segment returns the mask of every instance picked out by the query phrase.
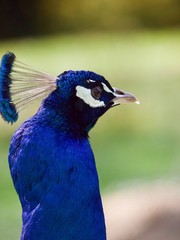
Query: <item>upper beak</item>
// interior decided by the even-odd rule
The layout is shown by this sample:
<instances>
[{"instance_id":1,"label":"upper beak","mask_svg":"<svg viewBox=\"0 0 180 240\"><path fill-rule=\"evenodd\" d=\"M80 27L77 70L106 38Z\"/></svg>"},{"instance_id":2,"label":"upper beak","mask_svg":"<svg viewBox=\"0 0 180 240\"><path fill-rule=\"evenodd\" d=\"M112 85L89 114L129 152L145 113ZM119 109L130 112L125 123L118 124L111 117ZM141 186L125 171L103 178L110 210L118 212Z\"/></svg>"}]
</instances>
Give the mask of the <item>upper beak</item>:
<instances>
[{"instance_id":1,"label":"upper beak","mask_svg":"<svg viewBox=\"0 0 180 240\"><path fill-rule=\"evenodd\" d=\"M117 89L118 88L113 88L114 90L114 99L112 99L113 105L111 106L119 105L117 104L122 104L133 103L140 104L140 103L137 97L136 98L133 94Z\"/></svg>"}]
</instances>

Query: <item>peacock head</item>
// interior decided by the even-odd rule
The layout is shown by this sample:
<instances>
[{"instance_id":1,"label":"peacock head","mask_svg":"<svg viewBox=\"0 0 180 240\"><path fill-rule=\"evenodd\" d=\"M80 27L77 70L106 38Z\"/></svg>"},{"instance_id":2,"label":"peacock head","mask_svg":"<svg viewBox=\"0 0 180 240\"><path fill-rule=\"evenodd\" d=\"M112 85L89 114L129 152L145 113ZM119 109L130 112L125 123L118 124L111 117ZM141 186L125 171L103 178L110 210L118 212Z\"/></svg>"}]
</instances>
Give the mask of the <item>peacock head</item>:
<instances>
[{"instance_id":1,"label":"peacock head","mask_svg":"<svg viewBox=\"0 0 180 240\"><path fill-rule=\"evenodd\" d=\"M61 74L57 77L51 75L34 69L29 67L23 63L18 61L13 53L9 52L2 57L0 68L0 114L6 122L14 123L18 118L18 113L25 108L28 103L30 103L39 98L44 98L41 109L45 109L48 114L46 116L52 117L51 116L50 112L54 111L56 116L60 116L59 119L65 118L64 122L69 120L69 125L75 126L78 129L85 129L87 133L94 125L99 117L103 115L107 110L119 104L130 103L134 102L139 103L138 99L134 95L112 87L108 81L102 76L90 71L67 71ZM58 123L58 118L54 120Z\"/></svg>"},{"instance_id":2,"label":"peacock head","mask_svg":"<svg viewBox=\"0 0 180 240\"><path fill-rule=\"evenodd\" d=\"M100 116L101 116L109 109L120 104L128 103L132 103L134 102L139 103L138 99L133 95L124 91L112 87L108 81L102 76L90 71L71 71L66 71L58 76L57 81L57 88L55 91L59 96L61 102L65 103L64 107L67 109L71 116L73 116L73 120L82 127L85 127L88 132L94 125Z\"/></svg>"}]
</instances>

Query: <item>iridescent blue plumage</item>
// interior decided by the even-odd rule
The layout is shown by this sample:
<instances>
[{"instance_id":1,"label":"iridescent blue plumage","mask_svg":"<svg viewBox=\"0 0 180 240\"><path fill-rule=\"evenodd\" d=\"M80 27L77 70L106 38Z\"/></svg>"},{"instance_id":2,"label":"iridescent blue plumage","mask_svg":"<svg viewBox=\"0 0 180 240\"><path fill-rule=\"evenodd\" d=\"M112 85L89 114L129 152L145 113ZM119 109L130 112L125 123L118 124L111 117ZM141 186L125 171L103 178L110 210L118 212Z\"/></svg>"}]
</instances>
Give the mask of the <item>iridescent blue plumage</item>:
<instances>
[{"instance_id":1,"label":"iridescent blue plumage","mask_svg":"<svg viewBox=\"0 0 180 240\"><path fill-rule=\"evenodd\" d=\"M37 114L29 120L25 122L15 134L12 139L9 157L9 163L14 184L20 198L23 210L23 224L22 239L52 239L71 240L69 239L87 240L106 239L105 234L105 226L101 200L99 190L99 186L97 173L93 154L88 139L88 133L89 125L93 119L90 118L93 116L88 106L84 106L84 110L90 116L82 117L82 112L78 110L78 104L82 105L82 102L78 103L73 93L73 89L70 82L69 88L65 85L51 93L48 98L44 100ZM73 85L74 77L71 81Z\"/></svg>"},{"instance_id":2,"label":"iridescent blue plumage","mask_svg":"<svg viewBox=\"0 0 180 240\"><path fill-rule=\"evenodd\" d=\"M8 53L4 55L1 62L0 71L0 112L4 120L8 122L12 123L16 121L18 117L18 113L17 113L15 105L13 104L11 100L10 89L11 79L9 75L10 75L12 69L13 63L15 59L15 55L12 53Z\"/></svg>"},{"instance_id":3,"label":"iridescent blue plumage","mask_svg":"<svg viewBox=\"0 0 180 240\"><path fill-rule=\"evenodd\" d=\"M32 117L21 125L12 138L9 153L9 164L12 178L22 206L22 216L23 222L21 240L49 240L53 239L60 240L106 240L106 235L105 224L98 179L94 156L89 142L88 135L90 129L94 126L96 122L108 109L120 103L137 101L137 99L132 95L113 88L111 86L105 78L93 72L87 71L67 71L56 77L30 69L25 65L13 63L13 68L10 59L10 55L5 55L1 64L1 77L0 94L1 105L0 112L7 122L12 122L17 119L8 114L9 109L13 104L19 108L37 98L43 95L47 96L43 101L37 113ZM10 102L5 106L6 99ZM19 70L13 69L18 66ZM7 80L8 84L4 85Z\"/></svg>"},{"instance_id":4,"label":"iridescent blue plumage","mask_svg":"<svg viewBox=\"0 0 180 240\"><path fill-rule=\"evenodd\" d=\"M42 106L38 113L28 121L23 124L13 137L10 148L9 163L15 187L19 195L23 211L23 227L21 239L40 239L45 240L53 239L70 240L76 239L80 240L86 239L88 240L105 239L105 227L97 174L94 158L88 139L83 136L73 137L71 130L65 127L68 125L62 117L57 117L56 111L49 111L47 107Z\"/></svg>"}]
</instances>

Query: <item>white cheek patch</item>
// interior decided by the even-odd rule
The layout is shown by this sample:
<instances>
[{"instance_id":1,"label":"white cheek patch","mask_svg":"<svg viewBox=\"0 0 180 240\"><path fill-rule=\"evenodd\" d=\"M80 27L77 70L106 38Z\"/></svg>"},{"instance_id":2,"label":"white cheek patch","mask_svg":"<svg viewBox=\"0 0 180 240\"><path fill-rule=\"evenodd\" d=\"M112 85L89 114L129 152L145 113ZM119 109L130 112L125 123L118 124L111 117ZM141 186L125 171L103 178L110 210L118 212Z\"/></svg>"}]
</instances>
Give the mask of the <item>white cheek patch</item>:
<instances>
[{"instance_id":1,"label":"white cheek patch","mask_svg":"<svg viewBox=\"0 0 180 240\"><path fill-rule=\"evenodd\" d=\"M82 86L76 86L76 96L83 100L83 101L91 107L95 108L98 107L105 107L105 103L102 101L94 99L91 94L91 90L86 88Z\"/></svg>"}]
</instances>

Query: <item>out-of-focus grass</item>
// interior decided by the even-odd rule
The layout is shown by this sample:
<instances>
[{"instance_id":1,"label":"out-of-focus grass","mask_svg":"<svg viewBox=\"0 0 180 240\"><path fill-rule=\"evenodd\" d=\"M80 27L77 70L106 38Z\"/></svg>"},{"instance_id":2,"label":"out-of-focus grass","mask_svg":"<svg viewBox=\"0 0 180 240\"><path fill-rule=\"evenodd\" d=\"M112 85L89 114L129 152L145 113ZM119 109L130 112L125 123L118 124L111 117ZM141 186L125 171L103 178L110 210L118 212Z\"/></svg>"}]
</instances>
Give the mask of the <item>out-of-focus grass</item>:
<instances>
[{"instance_id":1,"label":"out-of-focus grass","mask_svg":"<svg viewBox=\"0 0 180 240\"><path fill-rule=\"evenodd\" d=\"M142 105L134 105L120 106L112 109L104 116L100 120L90 134L92 144L96 158L102 191L119 182L142 180L152 180L155 178L178 178L180 167L179 158L180 154L179 143L179 138L180 130L179 126L180 118L179 110L180 96L179 92L180 86L180 32L143 32L124 35L111 34L103 35L84 35L72 36L74 35L50 37L39 39L34 39L18 40L6 42L1 42L0 55L4 54L7 50L14 51L18 59L30 65L56 75L68 69L86 69L95 71L103 75L110 81L113 86L132 92L139 97ZM22 112L18 122L12 126L4 123L0 120L0 206L0 239L17 239L20 234L20 206L11 181L8 166L7 158L9 141L14 130L26 119L35 112L39 104L39 102Z\"/></svg>"}]
</instances>

